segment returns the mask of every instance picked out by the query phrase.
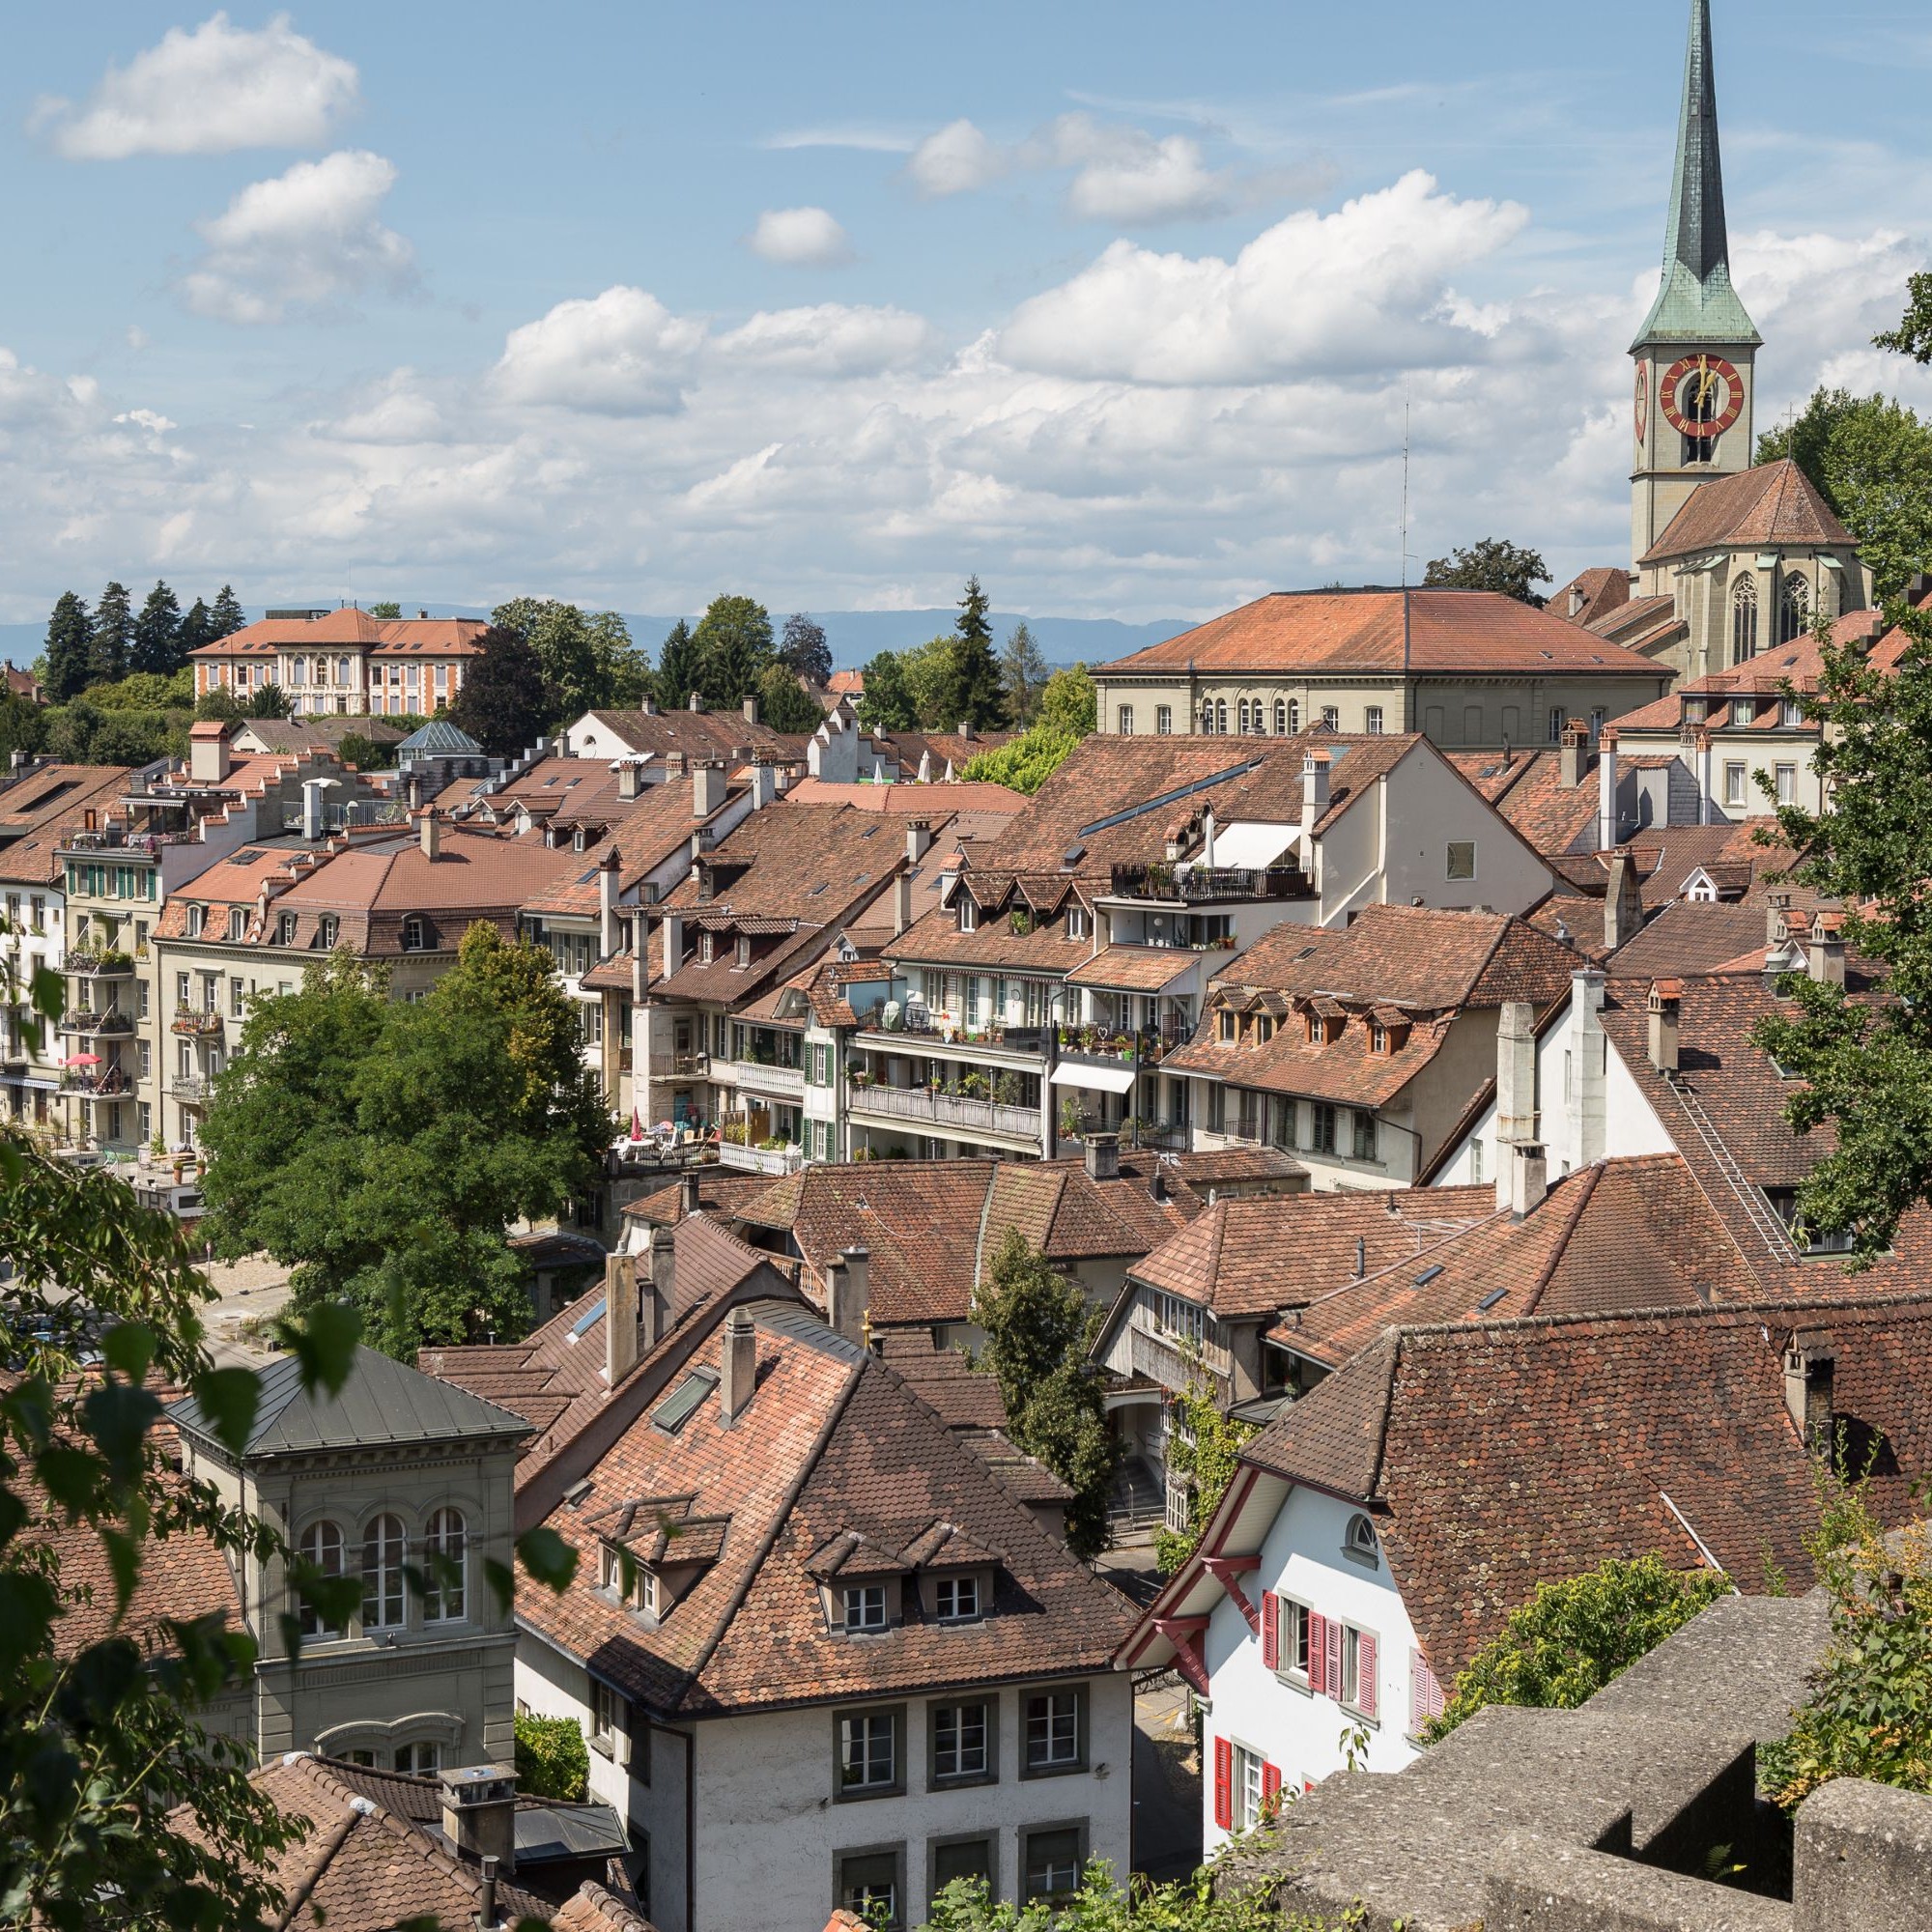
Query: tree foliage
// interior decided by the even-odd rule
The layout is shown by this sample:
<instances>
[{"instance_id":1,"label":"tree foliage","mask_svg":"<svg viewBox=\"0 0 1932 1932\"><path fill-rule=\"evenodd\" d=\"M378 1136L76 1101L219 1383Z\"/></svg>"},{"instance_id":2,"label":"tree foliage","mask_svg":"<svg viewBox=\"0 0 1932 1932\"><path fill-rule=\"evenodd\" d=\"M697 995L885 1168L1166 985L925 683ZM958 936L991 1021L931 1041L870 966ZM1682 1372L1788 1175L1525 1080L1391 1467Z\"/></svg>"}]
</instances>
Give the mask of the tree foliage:
<instances>
[{"instance_id":1,"label":"tree foliage","mask_svg":"<svg viewBox=\"0 0 1932 1932\"><path fill-rule=\"evenodd\" d=\"M1732 1587L1727 1577L1708 1570L1682 1572L1669 1569L1654 1553L1635 1559L1608 1559L1585 1576L1541 1584L1529 1602L1511 1612L1499 1634L1480 1648L1455 1682L1454 1693L1428 1731L1433 1742L1489 1704L1574 1709Z\"/></svg>"},{"instance_id":2,"label":"tree foliage","mask_svg":"<svg viewBox=\"0 0 1932 1932\"><path fill-rule=\"evenodd\" d=\"M1920 271L1909 277L1906 310L1896 329L1880 333L1873 338L1875 346L1902 354L1921 364L1932 363L1932 271Z\"/></svg>"},{"instance_id":3,"label":"tree foliage","mask_svg":"<svg viewBox=\"0 0 1932 1932\"><path fill-rule=\"evenodd\" d=\"M817 729L825 715L819 703L800 686L797 674L784 663L775 663L768 667L759 679L756 692L761 722L775 730L792 734L808 734Z\"/></svg>"},{"instance_id":4,"label":"tree foliage","mask_svg":"<svg viewBox=\"0 0 1932 1932\"><path fill-rule=\"evenodd\" d=\"M1540 609L1546 600L1533 587L1551 579L1541 553L1505 540L1491 538L1453 551L1450 556L1432 560L1425 571L1424 585L1495 591Z\"/></svg>"},{"instance_id":5,"label":"tree foliage","mask_svg":"<svg viewBox=\"0 0 1932 1932\"><path fill-rule=\"evenodd\" d=\"M525 596L508 601L492 611L492 627L515 633L530 646L539 667L546 694L544 712L547 719L573 719L597 700L596 646L582 611L575 605L557 600Z\"/></svg>"},{"instance_id":6,"label":"tree foliage","mask_svg":"<svg viewBox=\"0 0 1932 1932\"><path fill-rule=\"evenodd\" d=\"M1932 427L1905 406L1881 394L1856 398L1847 390L1819 388L1801 415L1759 438L1757 461L1765 464L1787 456L1795 460L1857 540L1881 599L1896 594L1914 573L1932 566Z\"/></svg>"},{"instance_id":7,"label":"tree foliage","mask_svg":"<svg viewBox=\"0 0 1932 1932\"><path fill-rule=\"evenodd\" d=\"M1012 723L1023 729L1032 724L1039 713L1043 692L1050 673L1048 665L1028 625L1022 620L1014 625L1000 655L1000 670L1008 695Z\"/></svg>"},{"instance_id":8,"label":"tree foliage","mask_svg":"<svg viewBox=\"0 0 1932 1932\"><path fill-rule=\"evenodd\" d=\"M1798 884L1843 904L1847 949L1875 963L1892 997L1878 1003L1806 975L1788 976L1780 990L1792 1006L1759 1023L1756 1043L1799 1082L1785 1105L1786 1119L1802 1135L1829 1122L1834 1133L1801 1186L1799 1208L1805 1226L1853 1234L1852 1268L1864 1268L1886 1252L1901 1218L1932 1190L1932 908L1923 886L1932 869L1932 617L1894 602L1886 615L1908 635L1899 662L1888 671L1873 668L1860 642L1835 645L1821 625L1819 689L1804 699L1806 716L1824 724L1813 761L1833 810L1816 815L1795 805L1777 809L1777 837L1802 855L1789 875Z\"/></svg>"},{"instance_id":9,"label":"tree foliage","mask_svg":"<svg viewBox=\"0 0 1932 1932\"><path fill-rule=\"evenodd\" d=\"M507 757L528 748L557 714L552 709L552 697L537 652L520 631L495 625L476 639L478 649L449 714L451 723L476 740L487 753Z\"/></svg>"},{"instance_id":10,"label":"tree foliage","mask_svg":"<svg viewBox=\"0 0 1932 1932\"><path fill-rule=\"evenodd\" d=\"M989 615L990 603L976 575L968 579L955 621L952 647L944 660L945 671L936 697L939 728L953 729L966 723L978 729L1002 729L1009 720L1007 697L993 645Z\"/></svg>"},{"instance_id":11,"label":"tree foliage","mask_svg":"<svg viewBox=\"0 0 1932 1932\"><path fill-rule=\"evenodd\" d=\"M257 1001L243 1025L240 1051L219 1080L203 1137L212 1154L205 1231L228 1257L264 1249L292 1268L293 1302L301 1310L345 1299L359 1310L375 1345L406 1360L424 1344L522 1334L529 1315L523 1266L506 1243L514 1221L549 1217L594 1181L613 1128L583 1062L574 1004L560 990L547 951L507 943L480 922L464 936L456 963L418 1005L392 1004L381 974L343 954L310 968L299 992Z\"/></svg>"},{"instance_id":12,"label":"tree foliage","mask_svg":"<svg viewBox=\"0 0 1932 1932\"><path fill-rule=\"evenodd\" d=\"M698 674L698 656L689 624L679 618L664 639L655 675L659 703L668 709L678 709L687 706Z\"/></svg>"},{"instance_id":13,"label":"tree foliage","mask_svg":"<svg viewBox=\"0 0 1932 1932\"><path fill-rule=\"evenodd\" d=\"M45 641L45 692L50 703L63 703L78 695L87 685L92 674L92 619L85 602L70 590L59 597L51 614Z\"/></svg>"},{"instance_id":14,"label":"tree foliage","mask_svg":"<svg viewBox=\"0 0 1932 1932\"><path fill-rule=\"evenodd\" d=\"M211 611L211 640L218 640L244 628L246 623L245 615L231 585L223 583Z\"/></svg>"},{"instance_id":15,"label":"tree foliage","mask_svg":"<svg viewBox=\"0 0 1932 1932\"><path fill-rule=\"evenodd\" d=\"M1922 1520L1888 1538L1860 1483L1840 1488L1828 1484L1820 1526L1810 1547L1831 1608L1831 1633L1825 1654L1811 1675L1811 1694L1785 1739L1758 1748L1759 1780L1781 1807L1794 1808L1816 1787L1835 1777L1853 1777L1932 1794L1932 1546Z\"/></svg>"},{"instance_id":16,"label":"tree foliage","mask_svg":"<svg viewBox=\"0 0 1932 1932\"><path fill-rule=\"evenodd\" d=\"M1175 1401L1180 1427L1169 1429L1167 1465L1189 1480L1190 1494L1185 1530L1178 1532L1162 1527L1155 1534L1156 1556L1163 1576L1175 1574L1194 1551L1202 1534L1236 1472L1240 1449L1257 1432L1257 1425L1233 1418L1222 1411L1206 1378L1197 1370L1186 1388Z\"/></svg>"},{"instance_id":17,"label":"tree foliage","mask_svg":"<svg viewBox=\"0 0 1932 1932\"><path fill-rule=\"evenodd\" d=\"M804 612L793 612L785 620L777 655L780 662L804 678L813 689L821 689L829 682L833 669L832 656L824 628Z\"/></svg>"},{"instance_id":18,"label":"tree foliage","mask_svg":"<svg viewBox=\"0 0 1932 1932\"><path fill-rule=\"evenodd\" d=\"M164 581L157 581L133 622L128 656L129 670L167 677L184 664L181 648L182 615L178 598Z\"/></svg>"},{"instance_id":19,"label":"tree foliage","mask_svg":"<svg viewBox=\"0 0 1932 1932\"><path fill-rule=\"evenodd\" d=\"M966 764L961 776L967 780L1000 783L1031 797L1039 789L1081 742L1080 736L1041 723L1006 744L975 754Z\"/></svg>"},{"instance_id":20,"label":"tree foliage","mask_svg":"<svg viewBox=\"0 0 1932 1932\"><path fill-rule=\"evenodd\" d=\"M117 684L91 686L85 694L88 702L100 709L115 711L188 710L193 704L192 671L185 668L168 674L133 671Z\"/></svg>"},{"instance_id":21,"label":"tree foliage","mask_svg":"<svg viewBox=\"0 0 1932 1932\"><path fill-rule=\"evenodd\" d=\"M589 1768L587 1747L580 1721L570 1717L548 1719L519 1711L514 1719L514 1747L519 1794L573 1803L586 1799Z\"/></svg>"},{"instance_id":22,"label":"tree foliage","mask_svg":"<svg viewBox=\"0 0 1932 1932\"><path fill-rule=\"evenodd\" d=\"M773 629L765 607L746 595L725 594L713 598L691 636L696 663L693 687L715 708L734 708L756 691L759 679L774 658Z\"/></svg>"},{"instance_id":23,"label":"tree foliage","mask_svg":"<svg viewBox=\"0 0 1932 1932\"><path fill-rule=\"evenodd\" d=\"M128 672L132 637L133 621L128 591L119 582L109 581L94 607L90 637L89 682L117 682Z\"/></svg>"},{"instance_id":24,"label":"tree foliage","mask_svg":"<svg viewBox=\"0 0 1932 1932\"><path fill-rule=\"evenodd\" d=\"M397 600L380 600L370 604L367 608L367 614L375 619L388 621L400 620L403 609Z\"/></svg>"},{"instance_id":25,"label":"tree foliage","mask_svg":"<svg viewBox=\"0 0 1932 1932\"><path fill-rule=\"evenodd\" d=\"M1075 1492L1067 1512L1067 1546L1077 1556L1091 1556L1107 1547L1106 1509L1117 1449L1105 1422L1103 1392L1088 1359L1102 1320L1076 1284L1062 1275L1014 1230L1009 1230L974 1298L973 1319L986 1335L985 1362L999 1383L1012 1439L1025 1453L1035 1456Z\"/></svg>"},{"instance_id":26,"label":"tree foliage","mask_svg":"<svg viewBox=\"0 0 1932 1932\"><path fill-rule=\"evenodd\" d=\"M877 653L864 668L864 691L856 708L861 721L868 729L886 732L916 729L921 723L906 667L906 654L889 650Z\"/></svg>"},{"instance_id":27,"label":"tree foliage","mask_svg":"<svg viewBox=\"0 0 1932 1932\"><path fill-rule=\"evenodd\" d=\"M1041 692L1038 723L1077 737L1091 734L1097 728L1097 691L1085 666L1081 664L1054 671Z\"/></svg>"},{"instance_id":28,"label":"tree foliage","mask_svg":"<svg viewBox=\"0 0 1932 1932\"><path fill-rule=\"evenodd\" d=\"M65 762L141 765L162 757L185 755L189 714L185 710L108 709L84 696L48 712L43 744L47 753Z\"/></svg>"},{"instance_id":29,"label":"tree foliage","mask_svg":"<svg viewBox=\"0 0 1932 1932\"><path fill-rule=\"evenodd\" d=\"M1085 1868L1079 1889L1068 1896L1022 1904L994 1898L983 1880L953 1880L934 1898L924 1932L1345 1932L1361 1921L1355 1913L1341 1919L1307 1915L1285 1904L1281 1894L1289 1881L1286 1874L1261 1873L1239 1884L1217 1883L1211 1865L1183 1880L1157 1883L1136 1873L1123 1888L1115 1881L1108 1861L1095 1860Z\"/></svg>"}]
</instances>

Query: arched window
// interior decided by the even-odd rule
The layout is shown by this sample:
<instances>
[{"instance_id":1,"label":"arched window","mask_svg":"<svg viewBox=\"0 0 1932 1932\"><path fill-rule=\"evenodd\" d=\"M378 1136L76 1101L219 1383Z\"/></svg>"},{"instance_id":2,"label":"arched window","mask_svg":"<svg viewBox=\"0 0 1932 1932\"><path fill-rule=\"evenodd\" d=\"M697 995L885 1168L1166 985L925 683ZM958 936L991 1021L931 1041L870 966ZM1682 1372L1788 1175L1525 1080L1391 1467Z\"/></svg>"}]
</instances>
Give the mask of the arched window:
<instances>
[{"instance_id":1,"label":"arched window","mask_svg":"<svg viewBox=\"0 0 1932 1932\"><path fill-rule=\"evenodd\" d=\"M1253 735L1265 735L1267 727L1264 705L1261 699L1256 699L1252 704L1250 716L1250 729Z\"/></svg>"},{"instance_id":2,"label":"arched window","mask_svg":"<svg viewBox=\"0 0 1932 1932\"><path fill-rule=\"evenodd\" d=\"M1297 735L1301 728L1299 700L1289 700L1287 712L1287 735Z\"/></svg>"},{"instance_id":3,"label":"arched window","mask_svg":"<svg viewBox=\"0 0 1932 1932\"><path fill-rule=\"evenodd\" d=\"M1213 705L1211 701L1205 701L1202 708L1200 728L1203 734L1212 735L1213 731Z\"/></svg>"},{"instance_id":4,"label":"arched window","mask_svg":"<svg viewBox=\"0 0 1932 1932\"><path fill-rule=\"evenodd\" d=\"M405 1620L404 1591L405 1531L400 1518L386 1513L375 1517L365 1528L362 1562L363 1597L362 1621L365 1630L399 1627Z\"/></svg>"},{"instance_id":5,"label":"arched window","mask_svg":"<svg viewBox=\"0 0 1932 1932\"><path fill-rule=\"evenodd\" d=\"M1366 1515L1358 1513L1350 1517L1346 1530L1345 1553L1357 1560L1372 1564L1378 1564L1378 1541L1373 1524Z\"/></svg>"},{"instance_id":6,"label":"arched window","mask_svg":"<svg viewBox=\"0 0 1932 1932\"><path fill-rule=\"evenodd\" d=\"M334 1521L324 1520L310 1525L300 1537L298 1548L298 1555L326 1577L338 1579L343 1574L345 1546L342 1531ZM338 1636L340 1629L325 1620L324 1614L316 1605L302 1598L298 1605L299 1630L304 1637L318 1638Z\"/></svg>"},{"instance_id":7,"label":"arched window","mask_svg":"<svg viewBox=\"0 0 1932 1932\"><path fill-rule=\"evenodd\" d=\"M1229 710L1225 699L1216 700L1216 721L1215 729L1217 734L1226 735L1229 730Z\"/></svg>"},{"instance_id":8,"label":"arched window","mask_svg":"<svg viewBox=\"0 0 1932 1932\"><path fill-rule=\"evenodd\" d=\"M444 1508L434 1511L427 1523L424 1605L426 1621L460 1621L466 1616L467 1589L467 1524L461 1510Z\"/></svg>"},{"instance_id":9,"label":"arched window","mask_svg":"<svg viewBox=\"0 0 1932 1932\"><path fill-rule=\"evenodd\" d=\"M1733 589L1731 598L1732 633L1731 662L1735 665L1744 663L1756 654L1758 646L1758 595L1754 577L1745 576L1739 579Z\"/></svg>"},{"instance_id":10,"label":"arched window","mask_svg":"<svg viewBox=\"0 0 1932 1932\"><path fill-rule=\"evenodd\" d=\"M441 1747L434 1743L418 1743L399 1747L395 1753L394 1767L397 1772L419 1776L435 1776L440 1770Z\"/></svg>"},{"instance_id":11,"label":"arched window","mask_svg":"<svg viewBox=\"0 0 1932 1932\"><path fill-rule=\"evenodd\" d=\"M1237 703L1237 728L1240 734L1245 735L1249 733L1250 725L1249 703L1244 697Z\"/></svg>"},{"instance_id":12,"label":"arched window","mask_svg":"<svg viewBox=\"0 0 1932 1932\"><path fill-rule=\"evenodd\" d=\"M1809 614L1809 596L1808 587L1803 574L1795 570L1786 574L1781 585L1778 612L1778 643L1783 644L1800 637L1805 631Z\"/></svg>"},{"instance_id":13,"label":"arched window","mask_svg":"<svg viewBox=\"0 0 1932 1932\"><path fill-rule=\"evenodd\" d=\"M1288 715L1288 708L1284 700L1277 698L1274 702L1274 731L1276 736L1285 736L1289 733Z\"/></svg>"}]
</instances>

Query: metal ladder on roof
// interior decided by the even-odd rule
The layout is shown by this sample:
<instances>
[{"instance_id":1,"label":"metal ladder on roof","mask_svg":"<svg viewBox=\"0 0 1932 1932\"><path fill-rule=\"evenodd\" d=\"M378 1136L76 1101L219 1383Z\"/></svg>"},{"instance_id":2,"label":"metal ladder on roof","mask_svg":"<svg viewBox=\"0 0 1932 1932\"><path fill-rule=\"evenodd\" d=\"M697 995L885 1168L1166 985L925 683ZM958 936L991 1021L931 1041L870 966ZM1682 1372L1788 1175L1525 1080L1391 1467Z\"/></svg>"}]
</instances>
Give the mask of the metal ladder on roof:
<instances>
[{"instance_id":1,"label":"metal ladder on roof","mask_svg":"<svg viewBox=\"0 0 1932 1932\"><path fill-rule=\"evenodd\" d=\"M1761 1189L1747 1180L1692 1089L1681 1074L1664 1076L1708 1152L1774 1259L1795 1264L1804 1259L1784 1224L1771 1208Z\"/></svg>"}]
</instances>

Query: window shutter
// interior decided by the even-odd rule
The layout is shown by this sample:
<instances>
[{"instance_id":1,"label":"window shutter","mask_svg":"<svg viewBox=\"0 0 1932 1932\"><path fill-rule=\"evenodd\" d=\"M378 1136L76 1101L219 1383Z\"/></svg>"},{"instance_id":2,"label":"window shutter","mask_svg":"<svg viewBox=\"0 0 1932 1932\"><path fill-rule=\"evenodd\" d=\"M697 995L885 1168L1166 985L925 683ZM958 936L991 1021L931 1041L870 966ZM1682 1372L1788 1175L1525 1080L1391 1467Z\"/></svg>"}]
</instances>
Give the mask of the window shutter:
<instances>
[{"instance_id":1,"label":"window shutter","mask_svg":"<svg viewBox=\"0 0 1932 1932\"><path fill-rule=\"evenodd\" d=\"M1408 1730L1410 1735L1418 1735L1428 1720L1427 1704L1428 1700L1425 1674L1427 1666L1419 1652L1411 1648L1409 1655L1409 1708Z\"/></svg>"},{"instance_id":2,"label":"window shutter","mask_svg":"<svg viewBox=\"0 0 1932 1932\"><path fill-rule=\"evenodd\" d=\"M1317 1695L1327 1694L1327 1619L1311 1611L1309 1615L1308 1672L1310 1689Z\"/></svg>"},{"instance_id":3,"label":"window shutter","mask_svg":"<svg viewBox=\"0 0 1932 1932\"><path fill-rule=\"evenodd\" d=\"M1328 1620L1325 1626L1325 1694L1338 1701L1342 1698L1344 1687L1343 1653L1343 1625L1337 1620Z\"/></svg>"},{"instance_id":4,"label":"window shutter","mask_svg":"<svg viewBox=\"0 0 1932 1932\"><path fill-rule=\"evenodd\" d=\"M1273 1818L1279 1811L1282 1777L1279 1768L1271 1763L1264 1763L1263 1769L1263 1811L1264 1817Z\"/></svg>"},{"instance_id":5,"label":"window shutter","mask_svg":"<svg viewBox=\"0 0 1932 1932\"><path fill-rule=\"evenodd\" d=\"M1279 1667L1279 1598L1272 1592L1264 1592L1263 1599L1263 1641L1264 1664L1270 1671Z\"/></svg>"},{"instance_id":6,"label":"window shutter","mask_svg":"<svg viewBox=\"0 0 1932 1932\"><path fill-rule=\"evenodd\" d=\"M1214 1740L1214 1817L1217 1827L1224 1830L1233 1830L1233 1743L1224 1737Z\"/></svg>"},{"instance_id":7,"label":"window shutter","mask_svg":"<svg viewBox=\"0 0 1932 1932\"><path fill-rule=\"evenodd\" d=\"M1357 1676L1357 1708L1363 1716L1374 1719L1378 1715L1378 1645L1375 1636L1362 1632L1358 1636Z\"/></svg>"}]
</instances>

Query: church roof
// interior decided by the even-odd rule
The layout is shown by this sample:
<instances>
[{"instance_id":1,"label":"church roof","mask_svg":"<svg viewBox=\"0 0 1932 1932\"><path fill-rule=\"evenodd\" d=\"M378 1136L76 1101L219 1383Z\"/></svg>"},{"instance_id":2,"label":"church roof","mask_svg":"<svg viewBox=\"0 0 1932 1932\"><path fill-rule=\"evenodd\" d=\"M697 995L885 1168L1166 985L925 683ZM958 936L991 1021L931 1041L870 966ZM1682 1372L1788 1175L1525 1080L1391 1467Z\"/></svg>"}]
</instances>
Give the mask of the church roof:
<instances>
[{"instance_id":1,"label":"church roof","mask_svg":"<svg viewBox=\"0 0 1932 1932\"><path fill-rule=\"evenodd\" d=\"M1708 550L1754 545L1855 546L1856 541L1794 460L1786 458L1699 484L1641 560L1646 565Z\"/></svg>"},{"instance_id":2,"label":"church roof","mask_svg":"<svg viewBox=\"0 0 1932 1932\"><path fill-rule=\"evenodd\" d=\"M1666 235L1662 287L1633 348L1651 342L1678 340L1757 345L1761 339L1731 284L1715 93L1709 0L1693 0Z\"/></svg>"}]
</instances>

